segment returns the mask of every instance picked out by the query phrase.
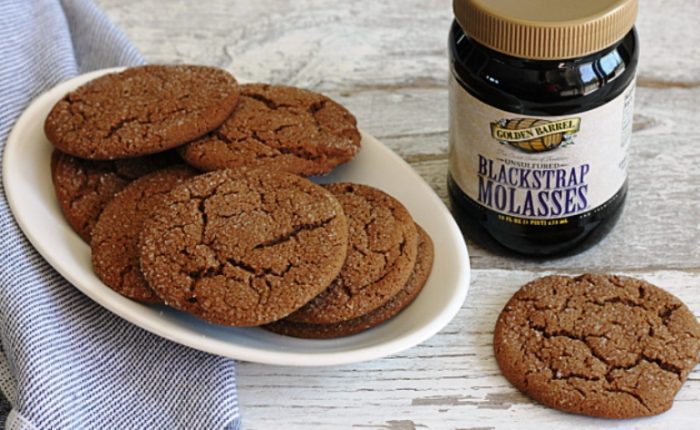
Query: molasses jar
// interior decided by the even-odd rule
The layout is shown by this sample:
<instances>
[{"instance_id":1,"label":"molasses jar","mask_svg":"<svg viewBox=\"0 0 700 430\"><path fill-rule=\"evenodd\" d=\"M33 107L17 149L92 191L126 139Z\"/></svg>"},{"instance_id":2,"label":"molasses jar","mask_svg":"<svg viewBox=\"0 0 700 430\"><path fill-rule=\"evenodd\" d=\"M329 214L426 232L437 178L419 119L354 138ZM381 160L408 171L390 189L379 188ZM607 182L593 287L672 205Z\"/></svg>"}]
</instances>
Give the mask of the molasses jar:
<instances>
[{"instance_id":1,"label":"molasses jar","mask_svg":"<svg viewBox=\"0 0 700 430\"><path fill-rule=\"evenodd\" d=\"M637 11L637 0L454 0L455 19L448 38L451 70L449 87L450 105L448 191L455 216L467 237L497 252L510 251L531 256L551 256L578 252L597 242L614 226L622 211L627 191L628 148L631 136L635 73L638 57L638 39L633 27Z\"/></svg>"}]
</instances>

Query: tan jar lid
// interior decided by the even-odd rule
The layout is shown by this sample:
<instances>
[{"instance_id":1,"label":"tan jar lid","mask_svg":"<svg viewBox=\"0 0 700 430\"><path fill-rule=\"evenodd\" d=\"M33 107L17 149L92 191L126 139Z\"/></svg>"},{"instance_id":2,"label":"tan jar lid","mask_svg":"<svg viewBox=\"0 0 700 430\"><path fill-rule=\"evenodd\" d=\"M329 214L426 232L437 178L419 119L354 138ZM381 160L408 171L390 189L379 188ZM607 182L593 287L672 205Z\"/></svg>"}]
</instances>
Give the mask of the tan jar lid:
<instances>
[{"instance_id":1,"label":"tan jar lid","mask_svg":"<svg viewBox=\"0 0 700 430\"><path fill-rule=\"evenodd\" d=\"M517 57L539 60L567 59L584 56L607 48L622 39L633 27L637 12L637 0L454 0L453 6L456 19L464 31L472 38L481 44L500 52Z\"/></svg>"}]
</instances>

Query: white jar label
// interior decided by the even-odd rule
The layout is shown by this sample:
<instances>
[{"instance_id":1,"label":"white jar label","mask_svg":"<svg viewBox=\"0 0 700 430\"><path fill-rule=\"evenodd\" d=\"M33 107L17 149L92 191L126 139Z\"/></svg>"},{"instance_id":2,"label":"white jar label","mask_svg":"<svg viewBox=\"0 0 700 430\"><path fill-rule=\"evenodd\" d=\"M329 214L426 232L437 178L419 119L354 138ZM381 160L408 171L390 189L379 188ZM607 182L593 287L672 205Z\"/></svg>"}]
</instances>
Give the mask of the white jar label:
<instances>
[{"instance_id":1,"label":"white jar label","mask_svg":"<svg viewBox=\"0 0 700 430\"><path fill-rule=\"evenodd\" d=\"M628 148L631 136L634 92L634 82L613 100L592 110L564 116L542 116L522 115L497 109L477 99L469 93L451 75L450 80L450 108L449 167L452 178L467 196L482 206L503 215L501 219L516 223L535 224L537 220L555 220L589 212L611 199L623 186L627 176Z\"/></svg>"}]
</instances>

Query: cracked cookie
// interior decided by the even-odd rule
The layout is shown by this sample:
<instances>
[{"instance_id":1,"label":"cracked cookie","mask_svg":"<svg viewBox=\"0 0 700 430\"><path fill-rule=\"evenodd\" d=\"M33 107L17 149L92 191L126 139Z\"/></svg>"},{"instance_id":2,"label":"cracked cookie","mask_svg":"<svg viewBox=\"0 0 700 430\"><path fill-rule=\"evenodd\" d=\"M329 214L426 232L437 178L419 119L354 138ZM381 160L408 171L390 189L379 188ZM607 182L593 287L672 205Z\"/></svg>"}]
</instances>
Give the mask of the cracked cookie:
<instances>
[{"instance_id":1,"label":"cracked cookie","mask_svg":"<svg viewBox=\"0 0 700 430\"><path fill-rule=\"evenodd\" d=\"M304 338L331 338L352 335L376 326L393 317L399 313L411 303L416 298L428 279L433 264L434 252L432 240L422 228L416 225L418 232L418 243L416 263L410 276L404 287L393 297L387 303L365 315L353 319L332 324L315 324L295 323L284 319L265 326L264 328L277 333L290 336Z\"/></svg>"},{"instance_id":2,"label":"cracked cookie","mask_svg":"<svg viewBox=\"0 0 700 430\"><path fill-rule=\"evenodd\" d=\"M700 357L700 326L693 315L680 300L663 290L644 281L621 276L585 274L577 277L549 276L529 282L511 298L499 316L494 335L495 356L504 376L520 390L545 405L568 412L608 418L626 418L655 415L668 410L672 405L673 399Z\"/></svg>"},{"instance_id":3,"label":"cracked cookie","mask_svg":"<svg viewBox=\"0 0 700 430\"><path fill-rule=\"evenodd\" d=\"M235 78L224 70L211 67L190 65L148 65L128 69L97 78L69 93L56 104L47 117L44 127L47 138L61 151L82 158L104 160L139 156L164 151L198 138L218 127L229 117L238 102L239 90Z\"/></svg>"},{"instance_id":4,"label":"cracked cookie","mask_svg":"<svg viewBox=\"0 0 700 430\"><path fill-rule=\"evenodd\" d=\"M282 318L302 306L326 288L338 274L346 257L348 241L348 224L341 205L329 191L303 178L288 173L262 170L237 173L231 170L220 170L192 178L171 191L144 224L140 242L141 268L150 286L168 305L191 313L207 321L228 325L245 326L261 325Z\"/></svg>"},{"instance_id":5,"label":"cracked cookie","mask_svg":"<svg viewBox=\"0 0 700 430\"><path fill-rule=\"evenodd\" d=\"M182 161L174 151L168 151L163 153L126 160L104 161L96 161L80 159L55 150L52 152L51 165L52 179L59 205L68 223L80 236L85 242L90 243L91 232L102 210L118 191L122 190L129 182L163 167Z\"/></svg>"},{"instance_id":6,"label":"cracked cookie","mask_svg":"<svg viewBox=\"0 0 700 430\"><path fill-rule=\"evenodd\" d=\"M331 324L359 317L376 309L388 301L404 287L415 264L417 251L417 236L415 224L410 214L400 202L382 191L366 185L347 183L337 183L324 186L340 201L348 219L349 231L349 238L347 258L339 275L333 282L330 287L302 308L287 317L288 321L300 323L317 324Z\"/></svg>"},{"instance_id":7,"label":"cracked cookie","mask_svg":"<svg viewBox=\"0 0 700 430\"><path fill-rule=\"evenodd\" d=\"M149 216L152 209L176 186L186 179L193 177L196 173L192 168L182 165L162 169L140 178L130 183L107 204L94 227L91 241L92 263L96 275L108 286L124 296L146 303L162 303L148 286L140 270L138 240L145 219Z\"/></svg>"},{"instance_id":8,"label":"cracked cookie","mask_svg":"<svg viewBox=\"0 0 700 430\"><path fill-rule=\"evenodd\" d=\"M324 95L292 87L257 84L241 85L241 99L234 113L221 127L205 137L179 148L181 156L190 164L202 170L215 170L223 168L269 168L307 176L326 174L336 166L351 160L360 148L360 137L354 116L343 107Z\"/></svg>"}]
</instances>

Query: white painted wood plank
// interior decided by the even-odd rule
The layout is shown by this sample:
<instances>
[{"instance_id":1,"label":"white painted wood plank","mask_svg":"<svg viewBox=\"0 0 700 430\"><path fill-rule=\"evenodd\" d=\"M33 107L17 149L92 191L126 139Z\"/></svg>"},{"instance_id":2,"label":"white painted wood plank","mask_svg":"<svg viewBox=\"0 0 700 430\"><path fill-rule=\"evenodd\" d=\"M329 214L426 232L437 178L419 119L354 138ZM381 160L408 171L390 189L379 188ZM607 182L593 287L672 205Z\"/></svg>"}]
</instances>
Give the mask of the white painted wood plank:
<instances>
[{"instance_id":1,"label":"white painted wood plank","mask_svg":"<svg viewBox=\"0 0 700 430\"><path fill-rule=\"evenodd\" d=\"M455 319L441 332L423 344L391 357L366 363L330 368L291 368L242 363L238 366L240 398L247 426L251 429L279 428L282 422L285 429L336 428L442 429L451 428L487 428L512 429L516 422L519 429L560 428L564 426L579 429L608 428L691 429L696 423L697 408L700 404L700 367L694 371L679 393L672 410L656 418L620 421L602 420L561 413L534 403L516 390L501 376L493 357L491 340L496 319L506 301L523 284L539 276L527 271L495 270L476 270L468 299ZM697 275L674 271L655 272L626 272L663 287L684 300L696 315L700 315L700 298Z\"/></svg>"},{"instance_id":2,"label":"white painted wood plank","mask_svg":"<svg viewBox=\"0 0 700 430\"><path fill-rule=\"evenodd\" d=\"M192 62L226 67L241 77L325 89L347 89L381 85L421 87L446 84L447 71L446 48L447 33L453 17L451 0L403 0L399 2L312 0L280 1L272 0L198 0L162 2L155 0L98 0L98 2L152 62ZM638 27L642 49L640 79L656 85L672 84L697 87L700 83L700 35L697 31L700 0L641 0Z\"/></svg>"}]
</instances>

